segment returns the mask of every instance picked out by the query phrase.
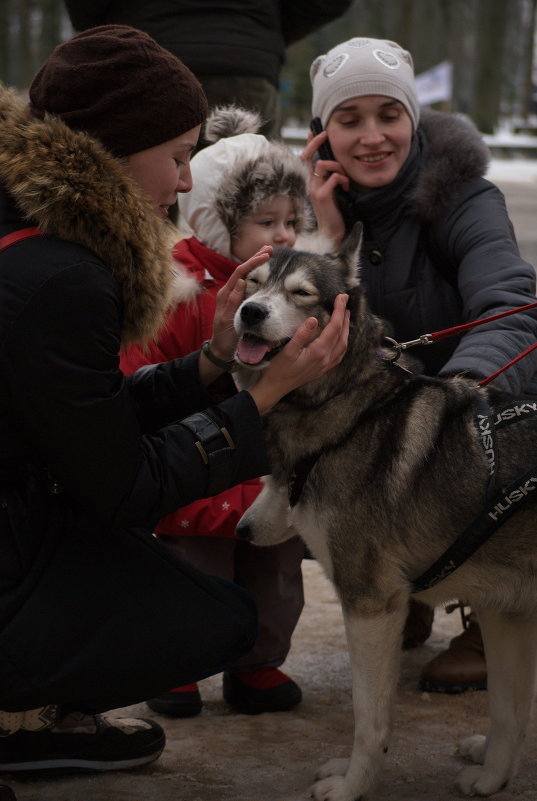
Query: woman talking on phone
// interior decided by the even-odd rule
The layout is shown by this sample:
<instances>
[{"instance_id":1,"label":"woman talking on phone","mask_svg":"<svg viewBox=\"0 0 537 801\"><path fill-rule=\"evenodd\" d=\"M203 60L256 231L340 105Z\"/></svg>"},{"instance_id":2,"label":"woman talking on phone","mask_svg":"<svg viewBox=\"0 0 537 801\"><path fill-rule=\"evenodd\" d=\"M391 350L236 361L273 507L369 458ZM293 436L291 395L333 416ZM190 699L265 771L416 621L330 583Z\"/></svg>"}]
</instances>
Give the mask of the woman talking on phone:
<instances>
[{"instance_id":1,"label":"woman talking on phone","mask_svg":"<svg viewBox=\"0 0 537 801\"><path fill-rule=\"evenodd\" d=\"M422 334L481 318L535 301L535 270L520 255L501 190L484 178L490 154L472 123L455 115L419 110L411 55L394 42L356 36L315 59L311 67L313 130L302 156L311 167L310 194L319 230L335 241L341 241L356 221L362 222L361 275L372 311L390 322L397 341L414 340ZM537 339L537 318L531 311L479 327L459 338L448 338L430 348L420 346L412 351L419 361L417 370L429 375L460 374L479 380L498 370ZM474 615L463 615L464 631L422 671L421 683L424 690L452 692L485 688L487 675L480 632ZM537 392L536 359L528 356L497 378L494 385L517 394ZM416 602L412 603L405 632L405 647L425 642L432 626L432 610Z\"/></svg>"}]
</instances>

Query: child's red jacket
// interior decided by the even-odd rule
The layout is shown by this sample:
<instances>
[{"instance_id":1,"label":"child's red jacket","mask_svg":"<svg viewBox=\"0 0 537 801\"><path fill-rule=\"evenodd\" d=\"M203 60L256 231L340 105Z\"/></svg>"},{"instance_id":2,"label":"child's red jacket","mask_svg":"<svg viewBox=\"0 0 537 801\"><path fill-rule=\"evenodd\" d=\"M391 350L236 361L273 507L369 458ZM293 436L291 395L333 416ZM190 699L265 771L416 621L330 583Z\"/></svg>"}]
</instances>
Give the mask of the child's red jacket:
<instances>
[{"instance_id":1,"label":"child's red jacket","mask_svg":"<svg viewBox=\"0 0 537 801\"><path fill-rule=\"evenodd\" d=\"M144 352L139 346L129 346L122 350L120 365L124 374L131 374L140 367L183 356L199 349L203 341L211 337L217 292L226 281L237 265L208 248L193 237L178 242L171 253L181 266L194 276L199 286L199 292L193 291L191 301L179 303L169 315L166 324L157 341L150 343ZM234 537L236 526L246 508L255 500L263 485L258 478L235 486L214 497L197 501L176 511L162 519L156 528L156 533L168 535L202 535Z\"/></svg>"}]
</instances>

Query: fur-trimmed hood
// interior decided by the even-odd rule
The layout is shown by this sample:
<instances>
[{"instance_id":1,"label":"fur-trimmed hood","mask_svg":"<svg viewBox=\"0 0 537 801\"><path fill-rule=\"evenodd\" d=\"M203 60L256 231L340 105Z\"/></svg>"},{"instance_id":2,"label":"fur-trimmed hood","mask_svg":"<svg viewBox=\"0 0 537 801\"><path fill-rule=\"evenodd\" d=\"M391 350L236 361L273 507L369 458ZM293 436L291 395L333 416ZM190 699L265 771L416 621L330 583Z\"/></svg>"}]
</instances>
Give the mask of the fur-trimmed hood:
<instances>
[{"instance_id":1,"label":"fur-trimmed hood","mask_svg":"<svg viewBox=\"0 0 537 801\"><path fill-rule=\"evenodd\" d=\"M297 155L283 143L270 141L256 132L262 122L258 115L234 106L216 108L207 120L205 138L214 143L194 155L191 164L193 187L191 192L178 197L181 223L185 222L199 241L222 256L231 259L231 240L244 217L253 215L261 205L277 195L284 195L292 199L295 209L297 234L307 229L309 222L309 214L306 202L308 171Z\"/></svg>"},{"instance_id":2,"label":"fur-trimmed hood","mask_svg":"<svg viewBox=\"0 0 537 801\"><path fill-rule=\"evenodd\" d=\"M416 185L410 196L410 205L415 214L423 220L431 220L439 216L455 197L461 185L471 180L481 177L486 173L490 159L490 153L479 132L469 120L457 115L425 110L421 114L420 126L425 137L425 151Z\"/></svg>"},{"instance_id":3,"label":"fur-trimmed hood","mask_svg":"<svg viewBox=\"0 0 537 801\"><path fill-rule=\"evenodd\" d=\"M27 104L13 91L0 87L0 183L14 200L24 220L41 228L45 233L83 245L105 264L119 284L124 303L122 343L147 341L158 332L171 299L172 276L171 259L165 224L155 213L150 202L127 174L121 163L86 133L73 131L59 119L49 114L42 121L32 115ZM176 274L174 296L181 296L181 276ZM185 297L191 294L191 283L185 278Z\"/></svg>"}]
</instances>

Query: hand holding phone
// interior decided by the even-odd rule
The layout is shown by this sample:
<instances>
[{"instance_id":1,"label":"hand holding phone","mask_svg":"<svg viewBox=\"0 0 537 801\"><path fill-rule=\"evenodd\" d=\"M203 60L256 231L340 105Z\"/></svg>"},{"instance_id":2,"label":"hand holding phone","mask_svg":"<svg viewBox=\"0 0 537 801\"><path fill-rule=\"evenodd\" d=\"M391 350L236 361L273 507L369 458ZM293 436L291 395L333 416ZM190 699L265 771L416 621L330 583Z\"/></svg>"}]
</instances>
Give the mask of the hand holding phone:
<instances>
[{"instance_id":1,"label":"hand holding phone","mask_svg":"<svg viewBox=\"0 0 537 801\"><path fill-rule=\"evenodd\" d=\"M318 148L319 157L324 160L335 160L328 138ZM316 117L311 120L310 127L313 134L317 135L324 131L320 117Z\"/></svg>"},{"instance_id":2,"label":"hand holding phone","mask_svg":"<svg viewBox=\"0 0 537 801\"><path fill-rule=\"evenodd\" d=\"M336 186L334 191L337 204L344 219L346 229L350 230L357 219L354 208L354 202L357 195L351 190L345 190L340 186ZM318 152L320 159L328 161L336 161L328 139L327 139L319 145ZM310 123L310 128L313 134L317 135L325 130L319 117L314 117Z\"/></svg>"}]
</instances>

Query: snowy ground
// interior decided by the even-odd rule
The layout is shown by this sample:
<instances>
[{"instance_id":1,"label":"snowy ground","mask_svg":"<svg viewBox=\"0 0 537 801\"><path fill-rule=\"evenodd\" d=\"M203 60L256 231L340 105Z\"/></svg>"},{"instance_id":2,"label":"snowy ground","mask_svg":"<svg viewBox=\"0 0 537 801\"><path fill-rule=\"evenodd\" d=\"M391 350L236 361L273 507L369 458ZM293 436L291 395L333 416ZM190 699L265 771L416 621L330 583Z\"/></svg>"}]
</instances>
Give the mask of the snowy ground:
<instances>
[{"instance_id":1,"label":"snowy ground","mask_svg":"<svg viewBox=\"0 0 537 801\"><path fill-rule=\"evenodd\" d=\"M198 717L185 720L168 720L150 713L144 703L128 708L128 714L157 718L167 732L167 746L160 760L147 768L105 776L60 778L44 781L10 782L21 801L307 801L316 766L329 758L347 756L352 742L352 724L350 674L340 607L329 583L316 562L306 561L304 565L306 605L296 631L286 668L304 690L304 700L294 711L249 717L231 712L221 695L221 677L214 677L200 683L205 708ZM452 788L455 776L465 763L455 754L457 741L468 734L486 732L486 691L454 696L423 693L416 688L421 667L460 630L457 613L449 615L437 610L433 633L427 644L403 655L393 737L375 801L448 801L457 797ZM498 801L534 801L537 797L537 730L533 724L518 775L510 789L493 797Z\"/></svg>"}]
</instances>

